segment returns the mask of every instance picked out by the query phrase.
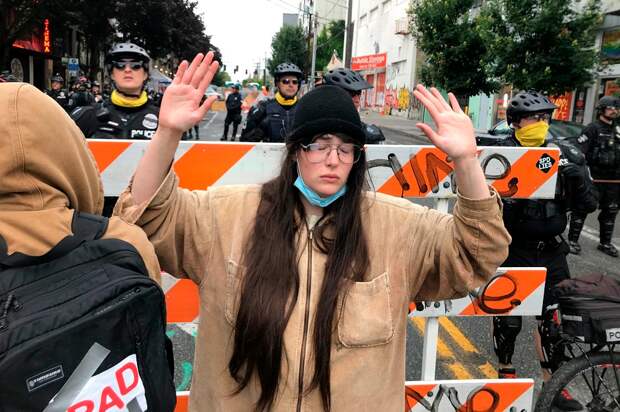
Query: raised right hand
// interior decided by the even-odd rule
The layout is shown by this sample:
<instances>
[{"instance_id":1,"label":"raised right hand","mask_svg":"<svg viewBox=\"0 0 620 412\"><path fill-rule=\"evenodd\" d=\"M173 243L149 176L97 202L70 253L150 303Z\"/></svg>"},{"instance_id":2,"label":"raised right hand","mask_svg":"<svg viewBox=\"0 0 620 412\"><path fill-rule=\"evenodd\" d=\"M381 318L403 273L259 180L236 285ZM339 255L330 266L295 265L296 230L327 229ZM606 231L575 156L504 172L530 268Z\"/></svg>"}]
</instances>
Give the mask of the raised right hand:
<instances>
[{"instance_id":1,"label":"raised right hand","mask_svg":"<svg viewBox=\"0 0 620 412\"><path fill-rule=\"evenodd\" d=\"M210 52L205 55L199 52L190 64L185 60L180 64L172 84L166 90L161 101L158 127L163 130L175 132L180 137L182 133L201 121L217 97L213 96L207 98L202 105L200 103L208 86L217 72L219 65L218 61L213 61L214 53Z\"/></svg>"}]
</instances>

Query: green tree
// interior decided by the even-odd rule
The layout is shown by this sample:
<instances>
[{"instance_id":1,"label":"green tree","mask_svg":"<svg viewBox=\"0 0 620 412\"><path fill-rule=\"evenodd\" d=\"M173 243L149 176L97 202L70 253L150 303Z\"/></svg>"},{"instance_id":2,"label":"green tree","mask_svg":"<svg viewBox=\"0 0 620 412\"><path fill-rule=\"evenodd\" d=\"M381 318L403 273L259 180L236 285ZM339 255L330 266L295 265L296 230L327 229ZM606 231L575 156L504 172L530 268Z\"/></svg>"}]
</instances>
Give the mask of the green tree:
<instances>
[{"instance_id":1,"label":"green tree","mask_svg":"<svg viewBox=\"0 0 620 412\"><path fill-rule=\"evenodd\" d=\"M330 22L323 27L317 39L316 66L317 70L321 70L325 71L335 49L339 54L343 50L345 26L345 20L335 20Z\"/></svg>"},{"instance_id":2,"label":"green tree","mask_svg":"<svg viewBox=\"0 0 620 412\"><path fill-rule=\"evenodd\" d=\"M420 75L422 82L451 91L460 97L481 93L491 93L499 88L499 83L493 79L487 71L488 50L477 24L477 19L470 16L470 11L475 0L421 0L412 3L408 11L411 32L416 37L418 46L424 53L427 59L421 70Z\"/></svg>"},{"instance_id":3,"label":"green tree","mask_svg":"<svg viewBox=\"0 0 620 412\"><path fill-rule=\"evenodd\" d=\"M590 0L582 5L566 0L489 0L482 10L479 21L483 37L490 53L493 58L489 68L494 75L522 90L529 89L539 90L552 94L559 94L591 82L594 70L600 64L598 53L594 47L596 31L602 20L599 0Z\"/></svg>"},{"instance_id":4,"label":"green tree","mask_svg":"<svg viewBox=\"0 0 620 412\"><path fill-rule=\"evenodd\" d=\"M216 86L224 86L225 82L231 80L231 76L225 71L220 70L214 77L212 81L212 84Z\"/></svg>"},{"instance_id":5,"label":"green tree","mask_svg":"<svg viewBox=\"0 0 620 412\"><path fill-rule=\"evenodd\" d=\"M284 26L274 36L271 43L272 51L272 57L268 62L268 68L273 75L276 65L285 62L295 63L304 73L307 73L307 64L306 66L307 50L306 41L301 27L297 26Z\"/></svg>"}]
</instances>

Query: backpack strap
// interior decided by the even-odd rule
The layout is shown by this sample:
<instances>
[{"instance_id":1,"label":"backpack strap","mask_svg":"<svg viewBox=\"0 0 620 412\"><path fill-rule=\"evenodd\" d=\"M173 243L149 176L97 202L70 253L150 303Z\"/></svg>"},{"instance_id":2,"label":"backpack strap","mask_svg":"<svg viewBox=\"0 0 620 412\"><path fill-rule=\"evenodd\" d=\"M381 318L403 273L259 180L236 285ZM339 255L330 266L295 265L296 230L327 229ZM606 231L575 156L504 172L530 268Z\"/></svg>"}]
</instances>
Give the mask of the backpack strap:
<instances>
[{"instance_id":1,"label":"backpack strap","mask_svg":"<svg viewBox=\"0 0 620 412\"><path fill-rule=\"evenodd\" d=\"M109 221L107 217L84 213L75 211L73 216L72 223L72 229L73 235L68 236L61 240L58 244L45 254L41 256L31 256L18 252L8 255L6 242L0 236L0 269L4 267L21 267L45 263L65 255L81 245L82 243L98 239L104 234L107 229Z\"/></svg>"}]
</instances>

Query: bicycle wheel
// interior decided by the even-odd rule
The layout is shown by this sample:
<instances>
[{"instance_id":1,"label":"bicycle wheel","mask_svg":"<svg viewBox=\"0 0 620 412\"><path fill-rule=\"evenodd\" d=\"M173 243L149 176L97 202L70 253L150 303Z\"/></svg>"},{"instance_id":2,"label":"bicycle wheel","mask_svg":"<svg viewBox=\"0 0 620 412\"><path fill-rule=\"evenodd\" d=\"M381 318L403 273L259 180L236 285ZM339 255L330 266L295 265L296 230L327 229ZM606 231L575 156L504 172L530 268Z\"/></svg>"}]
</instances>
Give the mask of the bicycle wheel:
<instances>
[{"instance_id":1,"label":"bicycle wheel","mask_svg":"<svg viewBox=\"0 0 620 412\"><path fill-rule=\"evenodd\" d=\"M589 353L571 360L562 365L545 384L538 398L535 409L536 412L551 412L560 410L553 407L554 400L565 390L574 399L580 402L584 410L592 412L620 412L620 353L613 351L613 360L610 352Z\"/></svg>"}]
</instances>

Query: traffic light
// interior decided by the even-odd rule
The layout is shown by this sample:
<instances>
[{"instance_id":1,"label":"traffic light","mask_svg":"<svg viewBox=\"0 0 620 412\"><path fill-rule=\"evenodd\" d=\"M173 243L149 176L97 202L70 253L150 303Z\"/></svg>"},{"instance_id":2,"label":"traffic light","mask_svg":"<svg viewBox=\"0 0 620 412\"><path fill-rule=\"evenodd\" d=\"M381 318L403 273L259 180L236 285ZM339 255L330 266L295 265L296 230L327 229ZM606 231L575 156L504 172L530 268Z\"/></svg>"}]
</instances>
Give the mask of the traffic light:
<instances>
[{"instance_id":1,"label":"traffic light","mask_svg":"<svg viewBox=\"0 0 620 412\"><path fill-rule=\"evenodd\" d=\"M236 74L239 69L238 66L239 65L235 66L234 70L234 74L235 72Z\"/></svg>"},{"instance_id":2,"label":"traffic light","mask_svg":"<svg viewBox=\"0 0 620 412\"><path fill-rule=\"evenodd\" d=\"M225 73L226 69L226 65L224 65L226 64L222 65L222 69Z\"/></svg>"},{"instance_id":3,"label":"traffic light","mask_svg":"<svg viewBox=\"0 0 620 412\"><path fill-rule=\"evenodd\" d=\"M248 75L248 71L246 68L245 73L247 75Z\"/></svg>"}]
</instances>

